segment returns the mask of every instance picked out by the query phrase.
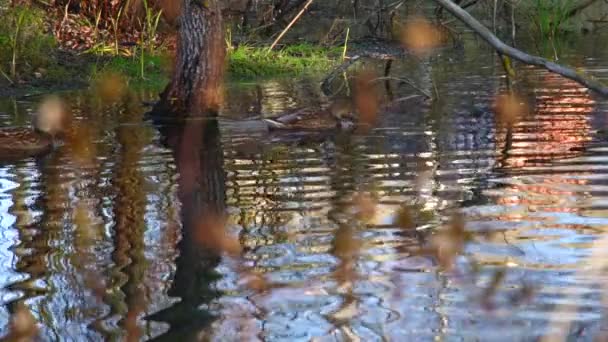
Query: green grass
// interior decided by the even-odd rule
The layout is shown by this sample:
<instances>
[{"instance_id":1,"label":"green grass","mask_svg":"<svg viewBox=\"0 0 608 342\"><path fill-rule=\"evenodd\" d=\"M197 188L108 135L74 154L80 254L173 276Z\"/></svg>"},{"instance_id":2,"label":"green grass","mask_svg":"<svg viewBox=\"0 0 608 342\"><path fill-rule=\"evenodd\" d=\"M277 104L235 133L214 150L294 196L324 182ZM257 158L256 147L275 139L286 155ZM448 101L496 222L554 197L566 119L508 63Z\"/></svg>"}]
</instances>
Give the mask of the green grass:
<instances>
[{"instance_id":1,"label":"green grass","mask_svg":"<svg viewBox=\"0 0 608 342\"><path fill-rule=\"evenodd\" d=\"M76 87L93 82L107 73L118 74L124 76L130 87L161 89L169 82L169 59L159 55L144 55L142 73L142 60L140 52L133 56L99 56L90 53L81 55L73 55L70 61L62 63L57 62L61 57L47 65L47 72L42 80L31 80L25 87L30 91L38 87L46 89L53 89L53 84L61 85L72 84ZM266 46L242 46L228 51L227 78L233 80L247 80L280 77L294 77L307 76L326 73L333 67L342 61L342 47L326 48L308 44L300 44L287 46L268 52Z\"/></svg>"},{"instance_id":2,"label":"green grass","mask_svg":"<svg viewBox=\"0 0 608 342\"><path fill-rule=\"evenodd\" d=\"M275 50L268 52L266 47L241 46L229 52L229 63L228 72L231 79L241 79L264 78L282 76L297 76L303 74L313 74L322 73L327 71L340 62L342 52L340 47L332 48L325 48L316 46L309 44L300 44L287 46L281 49Z\"/></svg>"},{"instance_id":3,"label":"green grass","mask_svg":"<svg viewBox=\"0 0 608 342\"><path fill-rule=\"evenodd\" d=\"M145 71L143 79L141 76L141 61L139 56L131 57L118 56L110 57L101 62L91 65L90 74L90 79L94 80L105 73L114 73L124 76L130 86L149 88L161 88L168 82L168 78L165 66L167 62L162 56L156 55L149 56L147 54L144 59L144 69Z\"/></svg>"},{"instance_id":4,"label":"green grass","mask_svg":"<svg viewBox=\"0 0 608 342\"><path fill-rule=\"evenodd\" d=\"M342 52L340 47L334 48L323 48L308 44L300 44L285 47L279 50L267 52L267 47L242 46L228 52L228 77L233 80L248 80L256 78L287 77L293 76L308 75L327 72L340 61ZM144 60L145 78L141 79L141 66L139 57L129 57L119 56L111 57L104 62L92 66L91 75L92 80L99 74L106 72L118 73L126 77L130 85L138 87L142 86L157 88L164 86L169 80L167 72L166 59L160 56L146 56Z\"/></svg>"},{"instance_id":5,"label":"green grass","mask_svg":"<svg viewBox=\"0 0 608 342\"><path fill-rule=\"evenodd\" d=\"M15 83L20 79L30 77L38 68L49 68L49 63L48 52L54 50L56 45L52 35L46 32L45 19L45 12L41 10L24 6L17 6L4 9L0 8L0 47L0 76L5 81L9 81L9 83Z\"/></svg>"},{"instance_id":6,"label":"green grass","mask_svg":"<svg viewBox=\"0 0 608 342\"><path fill-rule=\"evenodd\" d=\"M534 16L534 20L541 35L550 38L555 38L555 36L565 31L568 24L568 14L573 6L573 0L536 0L530 4L532 4L534 11L532 12Z\"/></svg>"}]
</instances>

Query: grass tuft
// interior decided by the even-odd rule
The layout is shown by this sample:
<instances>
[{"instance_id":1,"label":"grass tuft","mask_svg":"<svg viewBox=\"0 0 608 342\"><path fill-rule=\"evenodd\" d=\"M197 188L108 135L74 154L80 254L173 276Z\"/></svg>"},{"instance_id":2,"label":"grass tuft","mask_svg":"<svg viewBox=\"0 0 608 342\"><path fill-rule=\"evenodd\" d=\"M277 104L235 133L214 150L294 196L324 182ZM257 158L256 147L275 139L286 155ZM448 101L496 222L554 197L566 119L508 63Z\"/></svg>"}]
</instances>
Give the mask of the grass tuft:
<instances>
[{"instance_id":1,"label":"grass tuft","mask_svg":"<svg viewBox=\"0 0 608 342\"><path fill-rule=\"evenodd\" d=\"M319 74L328 71L340 61L341 55L340 47L332 48L325 48L307 44L288 45L280 50L275 50L268 52L265 47L241 46L229 52L229 76L234 79L247 79L263 77L290 76L295 76L303 74Z\"/></svg>"}]
</instances>

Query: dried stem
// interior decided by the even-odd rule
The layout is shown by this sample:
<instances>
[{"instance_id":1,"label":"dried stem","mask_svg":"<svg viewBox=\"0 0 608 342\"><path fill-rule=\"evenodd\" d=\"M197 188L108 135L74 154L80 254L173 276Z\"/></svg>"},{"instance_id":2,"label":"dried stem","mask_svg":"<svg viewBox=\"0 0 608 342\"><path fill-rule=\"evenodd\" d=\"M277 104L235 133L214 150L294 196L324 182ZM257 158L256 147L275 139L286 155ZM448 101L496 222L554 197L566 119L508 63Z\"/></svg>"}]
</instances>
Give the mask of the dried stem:
<instances>
[{"instance_id":1,"label":"dried stem","mask_svg":"<svg viewBox=\"0 0 608 342\"><path fill-rule=\"evenodd\" d=\"M268 52L270 52L288 31L295 23L304 13L313 1L314 0L308 0L308 1L300 11L280 34L275 40L270 47L269 46Z\"/></svg>"}]
</instances>

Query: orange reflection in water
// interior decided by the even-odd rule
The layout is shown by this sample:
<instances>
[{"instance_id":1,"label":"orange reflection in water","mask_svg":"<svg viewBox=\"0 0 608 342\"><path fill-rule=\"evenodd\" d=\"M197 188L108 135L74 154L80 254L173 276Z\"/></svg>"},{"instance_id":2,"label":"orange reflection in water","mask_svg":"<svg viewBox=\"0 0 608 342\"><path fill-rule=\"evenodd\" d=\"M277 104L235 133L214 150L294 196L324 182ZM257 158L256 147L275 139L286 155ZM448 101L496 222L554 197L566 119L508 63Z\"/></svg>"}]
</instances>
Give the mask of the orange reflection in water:
<instances>
[{"instance_id":1,"label":"orange reflection in water","mask_svg":"<svg viewBox=\"0 0 608 342\"><path fill-rule=\"evenodd\" d=\"M536 100L534 111L530 117L524 117L509 130L498 130L497 141L497 146L500 156L499 164L505 168L513 168L546 165L547 162L559 159L573 157L579 155L585 143L591 140L590 114L594 111L595 102L586 88L581 87L578 83L554 74L545 73L542 77L542 88L537 88L535 96Z\"/></svg>"},{"instance_id":2,"label":"orange reflection in water","mask_svg":"<svg viewBox=\"0 0 608 342\"><path fill-rule=\"evenodd\" d=\"M590 117L595 108L595 102L587 90L574 81L549 73L544 73L541 78L542 86L536 89L536 104L530 116L514 124L510 132L500 134L497 140L499 151L499 164L503 169L515 172L528 168L533 168L529 171L540 170L549 167L551 162L579 156L584 149L584 145L592 139ZM547 175L544 171L542 177L535 178L533 184L518 183L502 188L496 202L502 205L524 205L528 211L536 211L540 206L544 212L576 212L580 209L574 203L579 195L571 189L576 186L585 186L589 180L571 177L566 171ZM527 214L513 212L496 218L503 220L518 220L526 215L526 220L530 219ZM582 171L576 168L575 173L580 175ZM552 168L546 173L553 173L556 168Z\"/></svg>"}]
</instances>

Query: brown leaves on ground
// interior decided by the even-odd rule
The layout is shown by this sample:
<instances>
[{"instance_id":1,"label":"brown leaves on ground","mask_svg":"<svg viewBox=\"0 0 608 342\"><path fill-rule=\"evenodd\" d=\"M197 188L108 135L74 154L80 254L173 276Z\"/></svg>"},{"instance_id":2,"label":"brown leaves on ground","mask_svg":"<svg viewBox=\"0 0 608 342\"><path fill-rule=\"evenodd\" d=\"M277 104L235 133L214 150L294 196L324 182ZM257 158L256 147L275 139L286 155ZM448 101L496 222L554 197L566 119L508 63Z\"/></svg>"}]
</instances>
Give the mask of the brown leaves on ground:
<instances>
[{"instance_id":1,"label":"brown leaves on ground","mask_svg":"<svg viewBox=\"0 0 608 342\"><path fill-rule=\"evenodd\" d=\"M55 3L48 9L52 24L52 31L59 44L64 48L76 51L83 51L91 48L101 43L113 47L116 37L120 45L134 44L139 41L145 33L144 26L146 13L141 0L130 1L124 0L107 1L103 0L88 1L64 1L65 5ZM179 1L160 1L148 0L153 16L161 10L168 13L162 17L171 24L175 22L176 13L175 8L179 11Z\"/></svg>"},{"instance_id":2,"label":"brown leaves on ground","mask_svg":"<svg viewBox=\"0 0 608 342\"><path fill-rule=\"evenodd\" d=\"M181 11L181 1L169 0L157 0L158 4L161 9L163 14L163 18L171 25L175 24Z\"/></svg>"},{"instance_id":3,"label":"brown leaves on ground","mask_svg":"<svg viewBox=\"0 0 608 342\"><path fill-rule=\"evenodd\" d=\"M401 34L401 42L406 48L417 54L423 54L434 48L435 48L442 44L444 38L442 32L433 24L423 17L410 17L403 27Z\"/></svg>"},{"instance_id":4,"label":"brown leaves on ground","mask_svg":"<svg viewBox=\"0 0 608 342\"><path fill-rule=\"evenodd\" d=\"M1 339L4 341L25 342L33 341L37 336L39 331L37 323L35 318L25 304L19 303L15 311L12 315L9 322L9 333Z\"/></svg>"}]
</instances>

